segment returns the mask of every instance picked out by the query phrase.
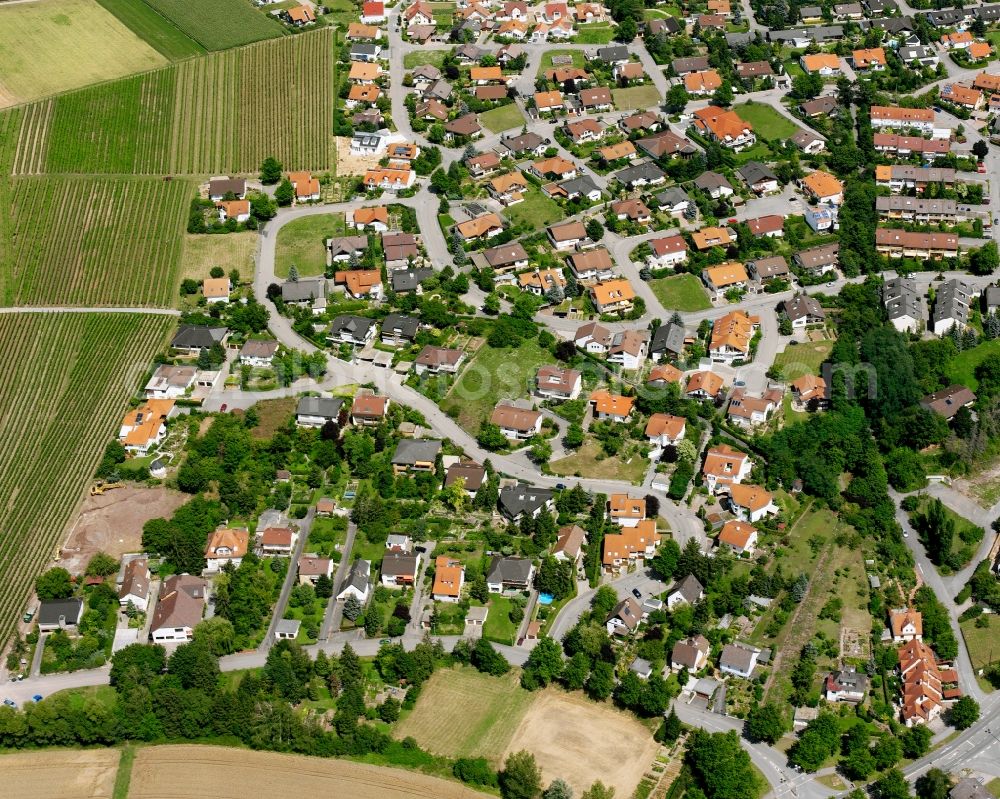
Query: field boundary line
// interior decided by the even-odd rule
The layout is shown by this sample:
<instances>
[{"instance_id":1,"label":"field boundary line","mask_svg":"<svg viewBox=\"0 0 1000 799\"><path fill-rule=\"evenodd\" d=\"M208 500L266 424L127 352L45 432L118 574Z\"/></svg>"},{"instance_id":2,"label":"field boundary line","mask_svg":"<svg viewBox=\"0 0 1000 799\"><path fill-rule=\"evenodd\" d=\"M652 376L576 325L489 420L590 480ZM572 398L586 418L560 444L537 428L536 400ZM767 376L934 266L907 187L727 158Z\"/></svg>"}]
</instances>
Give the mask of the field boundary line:
<instances>
[{"instance_id":1,"label":"field boundary line","mask_svg":"<svg viewBox=\"0 0 1000 799\"><path fill-rule=\"evenodd\" d=\"M124 314L141 314L175 316L179 317L181 313L179 309L165 308L125 307L90 307L68 306L9 306L0 308L0 314L39 313L51 313L55 314L66 313L93 314L109 313Z\"/></svg>"}]
</instances>

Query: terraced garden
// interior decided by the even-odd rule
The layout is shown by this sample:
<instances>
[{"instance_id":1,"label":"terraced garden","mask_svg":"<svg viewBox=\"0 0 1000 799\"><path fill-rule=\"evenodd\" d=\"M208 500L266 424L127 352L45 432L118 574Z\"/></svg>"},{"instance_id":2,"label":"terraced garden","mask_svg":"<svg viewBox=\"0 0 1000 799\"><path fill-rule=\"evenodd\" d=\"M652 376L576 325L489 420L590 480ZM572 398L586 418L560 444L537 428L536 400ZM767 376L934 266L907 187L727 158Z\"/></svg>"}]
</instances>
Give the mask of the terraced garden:
<instances>
[{"instance_id":1,"label":"terraced garden","mask_svg":"<svg viewBox=\"0 0 1000 799\"><path fill-rule=\"evenodd\" d=\"M7 195L5 206L11 210L0 221L0 294L5 305L148 306L170 306L175 296L188 202L194 189L190 182L128 177L43 177L11 178L6 192L0 181L0 196Z\"/></svg>"},{"instance_id":2,"label":"terraced garden","mask_svg":"<svg viewBox=\"0 0 1000 799\"><path fill-rule=\"evenodd\" d=\"M17 135L10 138L13 174L61 173L162 174L255 173L263 159L272 154L292 169L326 170L332 163L333 64L334 30L326 29L182 62L156 71L76 91L9 113L17 117ZM0 119L0 129L14 123Z\"/></svg>"},{"instance_id":3,"label":"terraced garden","mask_svg":"<svg viewBox=\"0 0 1000 799\"><path fill-rule=\"evenodd\" d=\"M0 338L5 344L5 369L0 372L0 507L4 508L4 534L0 539L0 640L6 640L22 611L32 581L52 555L77 500L92 477L106 441L114 434L126 399L143 377L154 354L163 344L173 321L167 317L127 314L28 314L0 314Z\"/></svg>"}]
</instances>

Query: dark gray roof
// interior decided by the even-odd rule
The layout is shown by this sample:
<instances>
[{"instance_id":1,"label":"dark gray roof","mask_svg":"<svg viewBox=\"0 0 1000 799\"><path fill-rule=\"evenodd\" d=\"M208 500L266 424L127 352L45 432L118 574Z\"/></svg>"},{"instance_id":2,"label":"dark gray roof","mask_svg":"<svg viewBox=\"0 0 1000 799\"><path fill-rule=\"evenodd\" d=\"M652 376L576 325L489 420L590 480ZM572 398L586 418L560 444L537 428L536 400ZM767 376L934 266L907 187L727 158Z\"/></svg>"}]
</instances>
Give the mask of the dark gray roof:
<instances>
[{"instance_id":1,"label":"dark gray roof","mask_svg":"<svg viewBox=\"0 0 1000 799\"><path fill-rule=\"evenodd\" d=\"M629 50L623 45L610 46L602 47L597 50L597 57L604 62L610 63L620 61L629 61Z\"/></svg>"},{"instance_id":2,"label":"dark gray roof","mask_svg":"<svg viewBox=\"0 0 1000 799\"><path fill-rule=\"evenodd\" d=\"M988 309L1000 306L1000 286L988 286L985 290L985 303Z\"/></svg>"},{"instance_id":3,"label":"dark gray roof","mask_svg":"<svg viewBox=\"0 0 1000 799\"><path fill-rule=\"evenodd\" d=\"M414 291L421 283L429 278L433 275L433 269L426 267L404 270L392 270L391 275L392 287L393 291L400 292Z\"/></svg>"},{"instance_id":4,"label":"dark gray roof","mask_svg":"<svg viewBox=\"0 0 1000 799\"><path fill-rule=\"evenodd\" d=\"M679 592L688 604L695 604L700 598L703 593L703 587L699 580L693 575L689 574L673 586L669 591L668 595Z\"/></svg>"},{"instance_id":5,"label":"dark gray roof","mask_svg":"<svg viewBox=\"0 0 1000 799\"><path fill-rule=\"evenodd\" d=\"M46 600L41 602L37 618L38 623L44 625L55 625L61 623L65 625L76 625L82 616L83 604L81 599L72 598L61 600Z\"/></svg>"},{"instance_id":6,"label":"dark gray roof","mask_svg":"<svg viewBox=\"0 0 1000 799\"><path fill-rule=\"evenodd\" d=\"M530 131L523 134L503 136L501 137L500 144L513 153L518 153L536 149L547 142L543 137L536 133Z\"/></svg>"},{"instance_id":7,"label":"dark gray roof","mask_svg":"<svg viewBox=\"0 0 1000 799\"><path fill-rule=\"evenodd\" d=\"M653 334L649 349L650 354L663 352L680 355L684 349L684 341L686 334L684 327L675 323L661 324Z\"/></svg>"},{"instance_id":8,"label":"dark gray roof","mask_svg":"<svg viewBox=\"0 0 1000 799\"><path fill-rule=\"evenodd\" d=\"M356 236L345 236L329 239L327 243L331 256L335 257L338 255L350 255L357 252L363 252L368 246L368 241L367 236L361 235Z\"/></svg>"},{"instance_id":9,"label":"dark gray roof","mask_svg":"<svg viewBox=\"0 0 1000 799\"><path fill-rule=\"evenodd\" d=\"M813 317L824 318L825 312L819 302L813 298L805 294L798 294L789 300L785 301L783 305L784 311L790 320L794 321L801 318Z\"/></svg>"},{"instance_id":10,"label":"dark gray roof","mask_svg":"<svg viewBox=\"0 0 1000 799\"><path fill-rule=\"evenodd\" d=\"M692 57L676 58L671 62L671 66L678 75L683 75L692 72L707 70L710 66L708 56L694 56Z\"/></svg>"},{"instance_id":11,"label":"dark gray roof","mask_svg":"<svg viewBox=\"0 0 1000 799\"><path fill-rule=\"evenodd\" d=\"M819 6L804 6L799 8L800 18L804 19L812 17L822 17L822 8Z\"/></svg>"},{"instance_id":12,"label":"dark gray roof","mask_svg":"<svg viewBox=\"0 0 1000 799\"><path fill-rule=\"evenodd\" d=\"M839 242L819 246L801 251L794 256L795 261L804 268L811 269L837 265L838 262Z\"/></svg>"},{"instance_id":13,"label":"dark gray roof","mask_svg":"<svg viewBox=\"0 0 1000 799\"><path fill-rule=\"evenodd\" d=\"M210 196L218 196L230 193L237 195L243 195L246 191L246 179L219 178L210 180L210 187L209 192Z\"/></svg>"},{"instance_id":14,"label":"dark gray roof","mask_svg":"<svg viewBox=\"0 0 1000 799\"><path fill-rule=\"evenodd\" d=\"M378 45L367 43L356 43L351 46L350 51L352 55L354 54L370 56L376 56L382 48Z\"/></svg>"},{"instance_id":15,"label":"dark gray roof","mask_svg":"<svg viewBox=\"0 0 1000 799\"><path fill-rule=\"evenodd\" d=\"M281 285L282 299L286 302L304 302L326 297L326 281L322 279L313 279L311 280L287 281Z\"/></svg>"},{"instance_id":16,"label":"dark gray roof","mask_svg":"<svg viewBox=\"0 0 1000 799\"><path fill-rule=\"evenodd\" d=\"M525 512L533 514L537 510L553 499L553 491L545 488L538 488L525 484L518 484L501 490L499 498L499 508L508 518L515 519Z\"/></svg>"},{"instance_id":17,"label":"dark gray roof","mask_svg":"<svg viewBox=\"0 0 1000 799\"><path fill-rule=\"evenodd\" d=\"M600 191L600 188L589 174L585 174L574 178L566 180L557 185L565 191L567 195L572 196L577 194L586 195L594 191Z\"/></svg>"},{"instance_id":18,"label":"dark gray roof","mask_svg":"<svg viewBox=\"0 0 1000 799\"><path fill-rule=\"evenodd\" d=\"M777 180L775 173L762 163L755 161L748 162L738 170L741 177L750 185L752 185L762 181Z\"/></svg>"},{"instance_id":19,"label":"dark gray roof","mask_svg":"<svg viewBox=\"0 0 1000 799\"><path fill-rule=\"evenodd\" d=\"M341 592L349 587L353 587L363 593L367 593L370 584L369 577L371 566L370 562L361 558L357 558L352 565L346 578L340 588Z\"/></svg>"},{"instance_id":20,"label":"dark gray roof","mask_svg":"<svg viewBox=\"0 0 1000 799\"><path fill-rule=\"evenodd\" d=\"M662 205L672 206L686 202L690 203L690 198L684 190L677 186L673 186L656 195L657 201Z\"/></svg>"},{"instance_id":21,"label":"dark gray roof","mask_svg":"<svg viewBox=\"0 0 1000 799\"><path fill-rule=\"evenodd\" d=\"M991 799L992 795L983 785L979 780L969 777L965 777L958 782L955 786L951 788L949 795L950 799Z\"/></svg>"},{"instance_id":22,"label":"dark gray roof","mask_svg":"<svg viewBox=\"0 0 1000 799\"><path fill-rule=\"evenodd\" d=\"M493 556L487 578L487 582L495 584L500 583L507 583L526 584L532 571L532 561L526 558Z\"/></svg>"},{"instance_id":23,"label":"dark gray roof","mask_svg":"<svg viewBox=\"0 0 1000 799\"><path fill-rule=\"evenodd\" d=\"M391 462L395 465L411 466L419 462L434 462L441 448L441 440L402 439L398 443Z\"/></svg>"},{"instance_id":24,"label":"dark gray roof","mask_svg":"<svg viewBox=\"0 0 1000 799\"><path fill-rule=\"evenodd\" d=\"M725 187L732 189L733 187L723 175L712 171L706 171L697 177L693 182L696 187L707 191L716 188Z\"/></svg>"},{"instance_id":25,"label":"dark gray roof","mask_svg":"<svg viewBox=\"0 0 1000 799\"><path fill-rule=\"evenodd\" d=\"M400 314L392 313L385 318L382 324L382 334L391 333L412 340L416 336L419 326L419 322L416 318Z\"/></svg>"},{"instance_id":26,"label":"dark gray roof","mask_svg":"<svg viewBox=\"0 0 1000 799\"><path fill-rule=\"evenodd\" d=\"M816 26L767 32L768 40L774 42L785 42L803 38L811 39L814 43L843 38L843 27L839 25L830 26Z\"/></svg>"},{"instance_id":27,"label":"dark gray roof","mask_svg":"<svg viewBox=\"0 0 1000 799\"><path fill-rule=\"evenodd\" d=\"M920 319L922 315L920 299L915 280L911 278L899 277L885 281L883 286L882 297L890 320L906 317Z\"/></svg>"},{"instance_id":28,"label":"dark gray roof","mask_svg":"<svg viewBox=\"0 0 1000 799\"><path fill-rule=\"evenodd\" d=\"M661 33L668 34L675 33L679 33L681 29L681 25L676 18L671 15L663 19L654 19L646 22L646 27L648 32L653 35Z\"/></svg>"},{"instance_id":29,"label":"dark gray roof","mask_svg":"<svg viewBox=\"0 0 1000 799\"><path fill-rule=\"evenodd\" d=\"M627 167L614 173L613 176L617 181L625 185L630 185L635 182L640 181L652 182L663 179L665 175L664 171L657 165L651 162L646 162Z\"/></svg>"},{"instance_id":30,"label":"dark gray roof","mask_svg":"<svg viewBox=\"0 0 1000 799\"><path fill-rule=\"evenodd\" d=\"M974 294L974 289L968 284L957 279L951 279L940 285L936 293L933 317L934 322L942 320L953 319L957 322L963 324L967 322L969 317L969 310Z\"/></svg>"},{"instance_id":31,"label":"dark gray roof","mask_svg":"<svg viewBox=\"0 0 1000 799\"><path fill-rule=\"evenodd\" d=\"M406 553L394 551L386 551L383 558L381 566L381 571L383 575L395 577L401 575L415 575L417 568L419 556L415 553Z\"/></svg>"},{"instance_id":32,"label":"dark gray roof","mask_svg":"<svg viewBox=\"0 0 1000 799\"><path fill-rule=\"evenodd\" d=\"M974 9L974 12L977 18L986 22L994 22L1000 19L1000 5L983 5Z\"/></svg>"},{"instance_id":33,"label":"dark gray roof","mask_svg":"<svg viewBox=\"0 0 1000 799\"><path fill-rule=\"evenodd\" d=\"M349 315L336 316L331 324L329 336L333 338L342 338L342 334L346 334L353 340L357 342L363 342L367 339L370 330L377 322L373 319Z\"/></svg>"},{"instance_id":34,"label":"dark gray roof","mask_svg":"<svg viewBox=\"0 0 1000 799\"><path fill-rule=\"evenodd\" d=\"M732 643L726 645L722 651L720 659L720 667L727 667L744 673L748 671L751 665L754 661L754 656L758 654L758 650L744 645Z\"/></svg>"},{"instance_id":35,"label":"dark gray roof","mask_svg":"<svg viewBox=\"0 0 1000 799\"><path fill-rule=\"evenodd\" d=\"M196 348L209 349L216 343L221 343L227 331L225 327L209 327L197 325L181 325L171 343L172 348L185 349L192 349Z\"/></svg>"},{"instance_id":36,"label":"dark gray roof","mask_svg":"<svg viewBox=\"0 0 1000 799\"><path fill-rule=\"evenodd\" d=\"M296 415L315 416L335 421L339 416L340 411L344 403L343 398L336 398L314 397L302 397L297 404Z\"/></svg>"},{"instance_id":37,"label":"dark gray roof","mask_svg":"<svg viewBox=\"0 0 1000 799\"><path fill-rule=\"evenodd\" d=\"M726 33L725 36L727 43L730 47L736 47L746 45L753 41L754 37L752 33L748 32L734 32L732 33Z\"/></svg>"},{"instance_id":38,"label":"dark gray roof","mask_svg":"<svg viewBox=\"0 0 1000 799\"><path fill-rule=\"evenodd\" d=\"M753 269L758 275L760 279L765 279L788 274L789 270L787 262L783 256L772 256L767 258L757 259L752 262Z\"/></svg>"}]
</instances>

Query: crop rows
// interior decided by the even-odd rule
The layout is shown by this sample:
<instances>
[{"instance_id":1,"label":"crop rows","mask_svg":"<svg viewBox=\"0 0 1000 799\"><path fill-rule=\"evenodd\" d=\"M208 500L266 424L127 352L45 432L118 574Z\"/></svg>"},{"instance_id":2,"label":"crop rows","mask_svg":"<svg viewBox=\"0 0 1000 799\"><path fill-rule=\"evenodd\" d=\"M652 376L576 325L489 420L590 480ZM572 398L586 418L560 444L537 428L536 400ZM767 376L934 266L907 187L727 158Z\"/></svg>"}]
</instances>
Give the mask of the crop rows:
<instances>
[{"instance_id":1,"label":"crop rows","mask_svg":"<svg viewBox=\"0 0 1000 799\"><path fill-rule=\"evenodd\" d=\"M243 173L255 172L264 158L273 154L290 168L321 170L330 166L333 95L333 34L330 28L186 61L152 72L86 88L26 108L17 118L15 174L134 174L141 175Z\"/></svg>"},{"instance_id":2,"label":"crop rows","mask_svg":"<svg viewBox=\"0 0 1000 799\"><path fill-rule=\"evenodd\" d=\"M182 245L182 233L192 188L188 182L149 178L73 178L45 176L10 178L7 220L0 230L0 267L5 305L148 306L170 305L176 288Z\"/></svg>"},{"instance_id":3,"label":"crop rows","mask_svg":"<svg viewBox=\"0 0 1000 799\"><path fill-rule=\"evenodd\" d=\"M164 341L172 320L166 317L135 314L37 314L0 314L0 339L5 346L4 370L0 370L0 501L4 522L0 545L0 640L6 640L22 610L32 582L54 552L76 503L92 476L105 442L114 434L118 415L123 412L125 401L145 373L150 360Z\"/></svg>"},{"instance_id":4,"label":"crop rows","mask_svg":"<svg viewBox=\"0 0 1000 799\"><path fill-rule=\"evenodd\" d=\"M286 33L279 23L267 14L254 8L245 0L213 0L209 3L202 0L144 0L147 4L208 50L222 50L280 36Z\"/></svg>"}]
</instances>

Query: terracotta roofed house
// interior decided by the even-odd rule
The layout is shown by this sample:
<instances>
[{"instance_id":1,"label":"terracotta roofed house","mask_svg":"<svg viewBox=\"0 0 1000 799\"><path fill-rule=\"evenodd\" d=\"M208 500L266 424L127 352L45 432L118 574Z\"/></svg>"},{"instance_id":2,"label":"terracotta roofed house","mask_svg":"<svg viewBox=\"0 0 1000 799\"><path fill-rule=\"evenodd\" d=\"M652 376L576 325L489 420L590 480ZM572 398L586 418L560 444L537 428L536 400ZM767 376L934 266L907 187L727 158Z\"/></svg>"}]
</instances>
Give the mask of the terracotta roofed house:
<instances>
[{"instance_id":1,"label":"terracotta roofed house","mask_svg":"<svg viewBox=\"0 0 1000 799\"><path fill-rule=\"evenodd\" d=\"M843 199L843 183L831 174L818 169L806 176L802 181L803 188L818 202L839 205Z\"/></svg>"},{"instance_id":2,"label":"terracotta roofed house","mask_svg":"<svg viewBox=\"0 0 1000 799\"><path fill-rule=\"evenodd\" d=\"M656 525L655 520L645 519L630 527L623 527L620 534L607 534L604 538L602 563L607 570L616 570L629 563L638 560L644 560L654 554L660 538L656 531Z\"/></svg>"},{"instance_id":3,"label":"terracotta roofed house","mask_svg":"<svg viewBox=\"0 0 1000 799\"><path fill-rule=\"evenodd\" d=\"M714 494L735 484L739 484L749 476L752 466L751 458L745 453L736 450L727 444L722 444L709 450L706 454L702 470L709 492Z\"/></svg>"},{"instance_id":4,"label":"terracotta roofed house","mask_svg":"<svg viewBox=\"0 0 1000 799\"><path fill-rule=\"evenodd\" d=\"M731 520L724 525L718 537L718 544L728 546L738 555L745 553L752 555L755 549L758 538L757 530L749 523L737 520Z\"/></svg>"},{"instance_id":5,"label":"terracotta roofed house","mask_svg":"<svg viewBox=\"0 0 1000 799\"><path fill-rule=\"evenodd\" d=\"M358 394L353 401L351 411L352 424L365 426L378 424L385 416L390 402L388 397L371 394Z\"/></svg>"},{"instance_id":6,"label":"terracotta roofed house","mask_svg":"<svg viewBox=\"0 0 1000 799\"><path fill-rule=\"evenodd\" d=\"M710 106L694 111L694 126L704 134L721 145L738 152L752 146L756 141L752 125L741 118L733 111L727 110L714 106Z\"/></svg>"},{"instance_id":7,"label":"terracotta roofed house","mask_svg":"<svg viewBox=\"0 0 1000 799\"><path fill-rule=\"evenodd\" d=\"M707 371L700 371L691 375L685 388L685 393L689 398L708 399L714 399L722 392L724 385L724 381L722 377L713 372Z\"/></svg>"},{"instance_id":8,"label":"terracotta roofed house","mask_svg":"<svg viewBox=\"0 0 1000 799\"><path fill-rule=\"evenodd\" d=\"M461 591L464 581L464 567L460 561L453 560L447 556L438 556L435 560L435 573L432 591L432 596L435 601L452 602L459 602Z\"/></svg>"},{"instance_id":9,"label":"terracotta roofed house","mask_svg":"<svg viewBox=\"0 0 1000 799\"><path fill-rule=\"evenodd\" d=\"M608 501L607 508L612 521L624 527L634 527L642 520L646 518L646 501L642 498L633 498L626 494L612 494Z\"/></svg>"},{"instance_id":10,"label":"terracotta roofed house","mask_svg":"<svg viewBox=\"0 0 1000 799\"><path fill-rule=\"evenodd\" d=\"M231 563L238 568L248 550L249 540L249 534L247 530L227 529L214 530L208 537L205 552L208 571L218 571L226 563Z\"/></svg>"},{"instance_id":11,"label":"terracotta roofed house","mask_svg":"<svg viewBox=\"0 0 1000 799\"><path fill-rule=\"evenodd\" d=\"M755 523L765 516L779 512L773 501L773 495L760 486L745 484L734 484L728 487L729 495L729 503L732 511L740 519Z\"/></svg>"},{"instance_id":12,"label":"terracotta roofed house","mask_svg":"<svg viewBox=\"0 0 1000 799\"><path fill-rule=\"evenodd\" d=\"M910 608L903 608L890 610L890 629L892 634L893 642L898 644L915 640L922 641L922 613Z\"/></svg>"},{"instance_id":13,"label":"terracotta roofed house","mask_svg":"<svg viewBox=\"0 0 1000 799\"><path fill-rule=\"evenodd\" d=\"M598 312L602 314L606 313L625 312L631 309L635 294L634 290L628 280L623 278L617 278L596 283L589 287L591 298Z\"/></svg>"},{"instance_id":14,"label":"terracotta roofed house","mask_svg":"<svg viewBox=\"0 0 1000 799\"><path fill-rule=\"evenodd\" d=\"M536 381L537 393L542 396L554 399L571 400L578 398L581 390L582 382L582 375L578 370L549 365L544 365L538 368L536 375Z\"/></svg>"}]
</instances>

